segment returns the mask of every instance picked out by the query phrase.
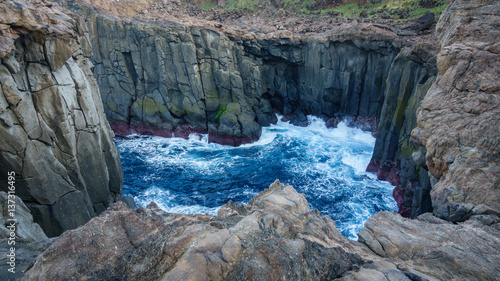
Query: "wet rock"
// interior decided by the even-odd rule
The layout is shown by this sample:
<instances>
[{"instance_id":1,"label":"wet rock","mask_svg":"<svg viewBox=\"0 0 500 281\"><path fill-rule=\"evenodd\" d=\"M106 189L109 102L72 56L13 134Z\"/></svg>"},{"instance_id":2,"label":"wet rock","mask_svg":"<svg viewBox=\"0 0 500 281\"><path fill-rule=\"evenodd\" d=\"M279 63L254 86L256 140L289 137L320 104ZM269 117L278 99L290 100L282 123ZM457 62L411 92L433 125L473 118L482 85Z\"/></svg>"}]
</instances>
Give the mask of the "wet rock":
<instances>
[{"instance_id":1,"label":"wet rock","mask_svg":"<svg viewBox=\"0 0 500 281\"><path fill-rule=\"evenodd\" d=\"M211 141L229 144L245 143L258 139L262 127L276 122L275 112L288 116L296 125L306 125L305 114L330 118L340 114L373 120L383 120L381 124L394 127L381 135L376 150L381 153L376 159L396 161L398 138L403 127L408 131L413 129L392 121L396 116L402 123L407 101L418 92L414 89L421 86L435 75L435 59L436 49L433 42L424 40L415 45L400 38L386 26L357 23L344 23L323 28L321 35L311 34L299 35L288 30L279 30L260 24L266 31L258 34L208 22L193 22L164 25L136 21L128 23L102 16L89 8L72 6L88 19L91 33L99 35L93 37L94 57L94 73L100 85L105 111L109 119L120 128L132 127L136 123L173 131L180 127L190 126L208 132ZM218 122L216 116L227 104L240 104L240 113L223 114ZM372 132L378 131L378 124L366 122ZM297 20L284 24L290 28L303 22ZM152 134L165 135L158 130L151 130ZM132 130L126 129L115 132L122 134ZM284 23L275 23L279 28Z\"/></svg>"}]
</instances>

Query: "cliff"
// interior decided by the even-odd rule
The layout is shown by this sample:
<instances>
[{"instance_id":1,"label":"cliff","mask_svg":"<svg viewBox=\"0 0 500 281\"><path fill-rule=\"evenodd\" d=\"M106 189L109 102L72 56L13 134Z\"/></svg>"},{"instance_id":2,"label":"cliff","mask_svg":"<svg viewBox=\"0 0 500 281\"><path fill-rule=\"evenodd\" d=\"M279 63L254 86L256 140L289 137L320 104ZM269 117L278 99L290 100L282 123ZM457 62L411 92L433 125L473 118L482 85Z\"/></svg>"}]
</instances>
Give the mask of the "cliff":
<instances>
[{"instance_id":1,"label":"cliff","mask_svg":"<svg viewBox=\"0 0 500 281\"><path fill-rule=\"evenodd\" d=\"M77 17L53 4L43 1L3 1L0 5L0 85L0 185L2 190L7 191L8 172L15 172L15 194L21 198L31 211L35 220L49 237L56 236L69 229L73 229L85 223L105 210L111 203L121 199L122 172L118 152L112 140L113 134L104 115L99 90L91 71L91 64L87 58L92 55L87 29Z\"/></svg>"},{"instance_id":2,"label":"cliff","mask_svg":"<svg viewBox=\"0 0 500 281\"><path fill-rule=\"evenodd\" d=\"M22 280L91 279L116 280L243 280L333 280L497 280L500 273L498 266L500 259L500 220L496 210L498 185L498 131L498 86L496 82L498 58L498 2L485 0L467 1L456 0L445 12L438 26L439 42L442 48L438 58L439 76L428 76L427 69L411 66L419 63L424 46L418 45L394 56L388 73L379 119L378 144L386 145L380 156L386 166L375 163L379 174L397 180L393 167L394 155L401 153L401 163L415 163L401 172L415 169L415 176L427 175L427 169L436 180L431 192L435 214L448 220L426 213L411 221L391 212L381 212L371 217L359 234L359 241L351 241L342 236L331 219L310 208L305 198L291 187L277 181L244 206L230 202L221 208L217 216L168 214L152 204L146 208L129 209L121 202L114 204L99 216L79 228L65 232L30 265ZM274 70L293 61L294 41L286 42L285 49L266 47L264 40L259 47L249 52L254 57L272 58ZM300 113L309 109L301 103L289 105L291 117L300 121ZM283 102L283 107L273 106L272 97L281 96L276 89L270 99L271 108L285 110L287 103ZM224 114L235 113L237 102L228 103ZM394 148L389 144L398 140L405 140ZM417 191L414 181L409 181L410 190ZM411 140L407 139L411 129L416 125ZM421 103L417 117L411 114ZM275 81L281 76L264 75ZM286 87L287 97L294 91ZM310 44L327 45L316 41ZM421 193L411 195L418 199ZM286 84L295 80L284 80ZM408 196L408 189L402 199ZM69 68L66 58L64 65Z\"/></svg>"},{"instance_id":3,"label":"cliff","mask_svg":"<svg viewBox=\"0 0 500 281\"><path fill-rule=\"evenodd\" d=\"M500 23L500 6L498 1L456 1L450 4L437 25L437 34L441 50L437 59L439 75L430 89L417 112L418 127L412 133L413 140L425 148L425 159L420 160L425 168L439 181L432 188L431 197L435 215L454 222L467 220L471 216L485 214L500 215L500 110L500 44L500 31L497 27Z\"/></svg>"},{"instance_id":4,"label":"cliff","mask_svg":"<svg viewBox=\"0 0 500 281\"><path fill-rule=\"evenodd\" d=\"M399 187L396 191L401 211L405 216L414 216L432 210L429 193L430 183L427 171L418 168L411 155L417 148L410 140L410 131L416 127L415 112L437 74L435 58L437 51L436 43L428 37L399 36L387 26L363 23L332 23L320 33L300 34L285 30L275 30L267 34L265 25L261 31L252 32L214 22L186 17L180 18L165 14L164 18L146 19L131 12L118 11L123 4L113 3L112 14L103 12L111 8L106 1L95 2L96 8L84 2L60 1L65 5L84 16L91 35L91 43L94 49L92 60L95 66L93 71L101 91L105 112L114 131L119 134L130 134L134 133L186 137L192 132L209 133L209 141L233 145L238 145L259 139L261 128L277 121L274 113L280 113L297 125L307 125L306 114L335 120L349 116L366 129L377 133L375 152L368 170L377 173L380 179L390 181Z\"/></svg>"}]
</instances>

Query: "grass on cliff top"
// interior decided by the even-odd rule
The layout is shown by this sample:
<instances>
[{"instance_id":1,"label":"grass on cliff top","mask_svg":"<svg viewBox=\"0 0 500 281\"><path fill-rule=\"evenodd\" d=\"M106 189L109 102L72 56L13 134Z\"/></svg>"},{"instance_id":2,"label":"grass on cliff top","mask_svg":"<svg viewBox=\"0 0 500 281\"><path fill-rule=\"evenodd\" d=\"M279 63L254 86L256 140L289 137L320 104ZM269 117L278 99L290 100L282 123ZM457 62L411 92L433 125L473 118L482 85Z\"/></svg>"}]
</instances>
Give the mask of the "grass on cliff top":
<instances>
[{"instance_id":1,"label":"grass on cliff top","mask_svg":"<svg viewBox=\"0 0 500 281\"><path fill-rule=\"evenodd\" d=\"M334 12L336 17L350 18L359 17L361 12L365 12L367 18L389 18L393 20L406 20L418 18L428 11L435 14L437 20L447 5L445 0L380 0L380 3L369 4L376 1L367 1L367 5L359 5L356 3L352 3L337 7L320 10L324 1L320 0L275 0L278 6L292 13L313 14L321 13L322 14L329 14ZM255 12L259 4L269 7L270 3L265 0L226 0L225 11L239 11L249 13ZM217 6L213 4L206 3L201 5L202 9L209 9ZM430 8L429 3L433 4Z\"/></svg>"},{"instance_id":2,"label":"grass on cliff top","mask_svg":"<svg viewBox=\"0 0 500 281\"><path fill-rule=\"evenodd\" d=\"M256 5L258 4L260 0L228 0L224 9L224 10L228 11L229 10L237 10L245 12L254 12L255 10Z\"/></svg>"},{"instance_id":3,"label":"grass on cliff top","mask_svg":"<svg viewBox=\"0 0 500 281\"><path fill-rule=\"evenodd\" d=\"M432 8L422 7L422 0L384 0L379 3L361 6L355 3L350 4L334 8L321 10L322 15L333 11L341 14L342 17L355 17L359 16L361 12L365 11L368 18L385 15L397 20L401 19L405 20L418 18L428 12L434 13L436 19L438 19L440 15L447 6L446 1L444 0L435 0L436 6ZM394 14L398 12L405 14L404 18L399 18Z\"/></svg>"}]
</instances>

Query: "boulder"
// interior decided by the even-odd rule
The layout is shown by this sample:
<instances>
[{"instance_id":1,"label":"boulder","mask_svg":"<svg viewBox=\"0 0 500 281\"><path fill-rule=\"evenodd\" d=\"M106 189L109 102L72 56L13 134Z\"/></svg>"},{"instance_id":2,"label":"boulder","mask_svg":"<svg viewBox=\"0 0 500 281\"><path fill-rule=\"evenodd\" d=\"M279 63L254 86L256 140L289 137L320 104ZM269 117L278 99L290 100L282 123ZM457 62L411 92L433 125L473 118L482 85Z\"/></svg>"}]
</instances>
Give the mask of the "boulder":
<instances>
[{"instance_id":1,"label":"boulder","mask_svg":"<svg viewBox=\"0 0 500 281\"><path fill-rule=\"evenodd\" d=\"M437 218L428 213L411 221L391 212L381 212L371 217L359 235L359 241L350 241L337 231L334 221L315 210L311 210L304 195L297 193L295 189L276 180L271 186L254 197L246 204L229 202L219 209L217 216L177 214L164 213L154 202L146 208L129 209L120 201L82 227L64 233L43 253L36 260L21 280L79 279L162 280L395 280L495 280L500 272L497 265L500 258L500 221L497 217L489 215L478 216L468 222L456 225Z\"/></svg>"},{"instance_id":2,"label":"boulder","mask_svg":"<svg viewBox=\"0 0 500 281\"><path fill-rule=\"evenodd\" d=\"M485 224L477 219L456 225L435 217L430 213L421 214L416 220L405 219L398 215L390 212L379 212L371 217L359 234L359 241L365 244L375 253L397 264L399 269L409 272L419 272L428 279L447 280L496 280L500 270L495 264L500 260L500 232L499 225L500 219L494 217L490 225Z\"/></svg>"},{"instance_id":3,"label":"boulder","mask_svg":"<svg viewBox=\"0 0 500 281\"><path fill-rule=\"evenodd\" d=\"M20 198L13 193L8 194L2 191L0 194L0 251L3 253L0 259L0 278L7 281L20 279L24 270L34 261L34 259L50 245L52 241L48 239L39 224L33 222L33 218L30 211ZM9 263L12 255L15 259L15 266L11 267Z\"/></svg>"},{"instance_id":4,"label":"boulder","mask_svg":"<svg viewBox=\"0 0 500 281\"><path fill-rule=\"evenodd\" d=\"M348 252L353 249L347 239L341 235L330 218L310 209L304 195L296 192L292 187L276 181L266 190L262 192L245 205L229 203L221 208L218 216L166 214L153 203L145 209L140 208L133 210L126 208L124 203L114 204L110 209L84 226L64 233L33 265L24 276L24 280L63 278L83 278L151 280L155 279L178 280L242 280L277 280L283 278L298 280L333 279L365 262L358 254Z\"/></svg>"}]
</instances>

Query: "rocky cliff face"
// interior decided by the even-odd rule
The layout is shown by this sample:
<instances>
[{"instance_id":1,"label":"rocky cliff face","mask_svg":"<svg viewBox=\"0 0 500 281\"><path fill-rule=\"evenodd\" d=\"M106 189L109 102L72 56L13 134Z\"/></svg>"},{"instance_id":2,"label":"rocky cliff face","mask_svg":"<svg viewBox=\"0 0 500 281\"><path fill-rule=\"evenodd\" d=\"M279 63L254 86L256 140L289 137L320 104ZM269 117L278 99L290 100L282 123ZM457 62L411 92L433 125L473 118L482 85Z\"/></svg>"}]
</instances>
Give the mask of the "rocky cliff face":
<instances>
[{"instance_id":1,"label":"rocky cliff face","mask_svg":"<svg viewBox=\"0 0 500 281\"><path fill-rule=\"evenodd\" d=\"M499 132L500 122L500 59L500 32L498 28L500 21L500 6L498 1L454 1L443 14L437 26L437 33L441 50L437 59L439 74L417 112L418 127L412 133L415 142L425 147L425 160L422 154L416 158L421 158L421 162L438 181L431 191L432 205L437 216L453 221L463 221L474 215L483 214L491 214L500 215L500 136Z\"/></svg>"},{"instance_id":2,"label":"rocky cliff face","mask_svg":"<svg viewBox=\"0 0 500 281\"><path fill-rule=\"evenodd\" d=\"M211 134L210 141L221 142L221 137L234 139L228 142L235 145L257 139L260 135L261 126L266 126L275 121L274 112L290 116L293 122L299 124L304 121L307 114L328 117L344 114L363 117L380 118L385 102L403 91L409 97L414 92L416 85L423 84L435 74L432 58L432 49L408 47L391 32L367 24L336 26L327 34L315 37L299 37L285 31L262 37L250 34L225 34L214 28L186 27L166 23L162 24L131 23L114 20L91 13L87 18L91 33L96 35L91 39L95 50L93 58L95 64L94 73L101 88L105 111L119 133L124 128L142 133L151 133L169 136L177 131L184 132L186 127ZM387 107L385 115L392 117L397 106ZM398 89L391 97L387 85ZM416 53L423 50L431 51L431 55ZM405 77L398 76L406 70ZM391 67L398 69L390 72ZM400 132L401 125L395 130Z\"/></svg>"},{"instance_id":3,"label":"rocky cliff face","mask_svg":"<svg viewBox=\"0 0 500 281\"><path fill-rule=\"evenodd\" d=\"M420 38L403 38L383 26L347 23L330 25L330 30L321 34L299 35L286 30L269 33L251 33L211 22L177 22L172 19L161 21L141 21L136 18L124 20L97 13L89 6L62 1L66 5L84 15L92 35L91 42L94 47L94 73L101 90L105 111L115 132L122 134L136 133L186 137L192 132L209 133L209 141L235 145L259 139L262 126L267 126L276 121L275 113L283 114L297 125L307 125L307 114L337 119L341 116L350 116L365 123L364 128L378 133L375 151L368 171L377 172L380 179L387 180L400 187L396 191L402 214L415 216L432 209L429 195L430 183L427 171L418 168L410 154L418 149L409 141L411 130L416 127L415 112L436 76L435 55L437 51L433 41Z\"/></svg>"},{"instance_id":4,"label":"rocky cliff face","mask_svg":"<svg viewBox=\"0 0 500 281\"><path fill-rule=\"evenodd\" d=\"M104 115L99 90L90 70L91 64L87 58L92 54L85 25L76 17L45 1L3 1L0 5L0 85L0 176L1 188L7 190L7 173L12 171L16 173L15 188L16 194L24 201L31 211L35 219L49 237L59 235L62 231L80 226L106 209L111 203L121 199L122 172L118 153L112 139L113 134Z\"/></svg>"},{"instance_id":5,"label":"rocky cliff face","mask_svg":"<svg viewBox=\"0 0 500 281\"><path fill-rule=\"evenodd\" d=\"M498 218L489 215L470 221L466 224L455 225L427 214L416 220L407 220L396 214L388 212L381 212L372 217L360 233L360 242L346 240L335 227L335 223L330 218L310 209L303 194L299 194L291 187L276 181L266 190L257 195L246 205L234 204L230 202L221 208L217 216L166 214L153 204L144 209L130 210L120 202L84 226L65 233L39 256L24 276L25 280L81 279L126 280L357 280L495 280L500 272L497 265L500 258L500 235Z\"/></svg>"}]
</instances>

